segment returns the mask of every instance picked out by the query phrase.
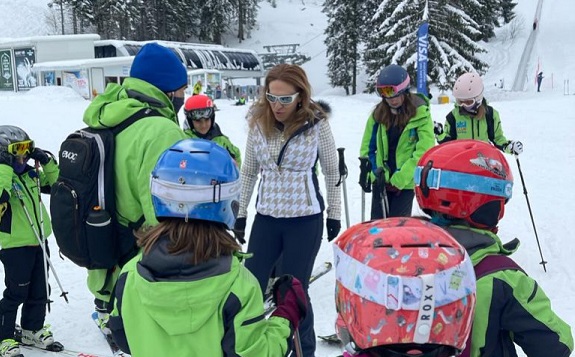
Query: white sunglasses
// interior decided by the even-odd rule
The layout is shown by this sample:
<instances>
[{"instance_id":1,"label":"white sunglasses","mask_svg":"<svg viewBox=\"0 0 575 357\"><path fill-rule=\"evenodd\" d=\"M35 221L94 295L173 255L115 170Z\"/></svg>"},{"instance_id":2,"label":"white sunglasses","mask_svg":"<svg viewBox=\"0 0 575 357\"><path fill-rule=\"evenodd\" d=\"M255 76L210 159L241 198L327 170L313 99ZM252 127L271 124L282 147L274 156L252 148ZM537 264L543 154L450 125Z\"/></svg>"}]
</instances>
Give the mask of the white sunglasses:
<instances>
[{"instance_id":1,"label":"white sunglasses","mask_svg":"<svg viewBox=\"0 0 575 357\"><path fill-rule=\"evenodd\" d=\"M279 101L280 104L284 105L288 105L292 103L299 94L299 92L294 93L296 94L290 95L284 95L280 96L274 95L268 92L266 92L266 97L269 103L275 103Z\"/></svg>"}]
</instances>

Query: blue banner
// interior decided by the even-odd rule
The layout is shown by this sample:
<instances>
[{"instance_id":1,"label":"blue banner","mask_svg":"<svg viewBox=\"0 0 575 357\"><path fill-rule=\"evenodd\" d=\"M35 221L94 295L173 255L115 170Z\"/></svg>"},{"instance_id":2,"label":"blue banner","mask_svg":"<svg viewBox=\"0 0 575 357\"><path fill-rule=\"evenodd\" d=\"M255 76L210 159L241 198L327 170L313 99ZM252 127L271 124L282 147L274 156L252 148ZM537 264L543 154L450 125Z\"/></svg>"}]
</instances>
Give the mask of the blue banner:
<instances>
[{"instance_id":1,"label":"blue banner","mask_svg":"<svg viewBox=\"0 0 575 357\"><path fill-rule=\"evenodd\" d=\"M428 46L429 42L428 37L428 29L429 25L428 22L423 22L418 29L417 38L417 92L428 96L427 85L427 73L428 51Z\"/></svg>"}]
</instances>

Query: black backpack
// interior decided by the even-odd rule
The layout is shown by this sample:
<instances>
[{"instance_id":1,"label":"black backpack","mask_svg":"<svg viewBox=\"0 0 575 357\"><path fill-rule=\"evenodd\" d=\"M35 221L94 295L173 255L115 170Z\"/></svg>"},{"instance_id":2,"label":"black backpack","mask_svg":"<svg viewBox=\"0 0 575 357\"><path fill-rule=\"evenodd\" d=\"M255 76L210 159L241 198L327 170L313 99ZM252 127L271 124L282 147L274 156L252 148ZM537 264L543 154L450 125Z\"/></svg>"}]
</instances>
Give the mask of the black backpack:
<instances>
[{"instance_id":1,"label":"black backpack","mask_svg":"<svg viewBox=\"0 0 575 357\"><path fill-rule=\"evenodd\" d=\"M131 231L141 225L143 217L138 223L127 228L119 224L116 219L114 180L114 172L115 136L136 121L149 116L161 116L156 110L146 108L139 111L116 127L103 129L86 128L76 131L68 136L61 145L59 153L59 176L51 190L50 208L53 231L61 253L77 265L90 269L111 269L122 260L127 261L127 256L136 251L135 239Z\"/></svg>"}]
</instances>

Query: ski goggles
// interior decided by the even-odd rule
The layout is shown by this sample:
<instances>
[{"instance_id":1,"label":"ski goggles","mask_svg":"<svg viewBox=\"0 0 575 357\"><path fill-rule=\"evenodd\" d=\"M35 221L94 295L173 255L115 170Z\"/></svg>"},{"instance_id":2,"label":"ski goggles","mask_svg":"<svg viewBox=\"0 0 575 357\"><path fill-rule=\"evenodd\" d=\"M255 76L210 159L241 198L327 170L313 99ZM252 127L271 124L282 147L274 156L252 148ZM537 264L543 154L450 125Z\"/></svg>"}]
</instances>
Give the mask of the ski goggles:
<instances>
[{"instance_id":1,"label":"ski goggles","mask_svg":"<svg viewBox=\"0 0 575 357\"><path fill-rule=\"evenodd\" d=\"M296 98L299 94L299 92L294 93L296 94L290 95L284 95L280 96L274 95L268 92L266 92L266 98L271 104L278 102L278 100L281 105L288 105L292 103Z\"/></svg>"},{"instance_id":2,"label":"ski goggles","mask_svg":"<svg viewBox=\"0 0 575 357\"><path fill-rule=\"evenodd\" d=\"M33 152L34 148L35 148L33 140L27 140L25 141L17 142L9 144L7 148L8 153L13 154L11 155L22 157L29 154Z\"/></svg>"},{"instance_id":3,"label":"ski goggles","mask_svg":"<svg viewBox=\"0 0 575 357\"><path fill-rule=\"evenodd\" d=\"M208 108L190 110L185 113L187 118L190 119L194 121L198 121L204 119L211 119L214 113L214 108L212 107L206 107Z\"/></svg>"},{"instance_id":4,"label":"ski goggles","mask_svg":"<svg viewBox=\"0 0 575 357\"><path fill-rule=\"evenodd\" d=\"M456 102L458 105L466 107L470 107L474 105L476 103L475 99L471 98L473 99L457 99Z\"/></svg>"},{"instance_id":5,"label":"ski goggles","mask_svg":"<svg viewBox=\"0 0 575 357\"><path fill-rule=\"evenodd\" d=\"M376 90L381 97L389 99L394 98L404 93L409 87L410 82L410 78L408 75L405 80L401 83L397 85L388 85L376 86Z\"/></svg>"}]
</instances>

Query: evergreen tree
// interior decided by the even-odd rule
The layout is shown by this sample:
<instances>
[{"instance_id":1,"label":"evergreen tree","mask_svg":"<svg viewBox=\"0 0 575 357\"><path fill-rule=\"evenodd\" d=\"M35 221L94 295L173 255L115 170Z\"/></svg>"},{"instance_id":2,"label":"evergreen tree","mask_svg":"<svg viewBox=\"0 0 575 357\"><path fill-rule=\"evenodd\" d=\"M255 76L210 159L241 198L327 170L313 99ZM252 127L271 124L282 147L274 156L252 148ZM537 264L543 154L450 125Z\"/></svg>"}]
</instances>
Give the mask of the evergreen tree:
<instances>
[{"instance_id":1,"label":"evergreen tree","mask_svg":"<svg viewBox=\"0 0 575 357\"><path fill-rule=\"evenodd\" d=\"M327 47L328 65L328 75L332 86L337 87L343 87L347 95L356 93L357 87L357 67L360 60L358 49L361 40L360 33L361 14L359 0L325 0L323 12L328 16L328 25L325 31L326 37L325 43Z\"/></svg>"},{"instance_id":2,"label":"evergreen tree","mask_svg":"<svg viewBox=\"0 0 575 357\"><path fill-rule=\"evenodd\" d=\"M250 36L251 31L255 27L257 20L258 0L235 0L237 1L233 4L236 9L237 19L237 24L238 30L237 37L239 40L241 42Z\"/></svg>"},{"instance_id":3,"label":"evergreen tree","mask_svg":"<svg viewBox=\"0 0 575 357\"><path fill-rule=\"evenodd\" d=\"M204 0L202 5L198 8L200 13L199 34L199 40L203 42L222 44L222 35L229 30L234 13L233 14L234 9L229 0Z\"/></svg>"},{"instance_id":4,"label":"evergreen tree","mask_svg":"<svg viewBox=\"0 0 575 357\"><path fill-rule=\"evenodd\" d=\"M366 70L369 77L368 90L373 90L377 76L381 68L394 63L404 66L414 80L416 71L417 59L417 29L423 21L429 21L428 78L441 89L447 89L451 87L458 75L465 71L475 71L482 73L488 67L486 63L477 58L477 54L484 51L474 40L481 34L481 25L465 12L474 11L480 12L478 3L471 0L450 1L444 0L383 0L372 21L372 31L368 39L365 57Z\"/></svg>"},{"instance_id":5,"label":"evergreen tree","mask_svg":"<svg viewBox=\"0 0 575 357\"><path fill-rule=\"evenodd\" d=\"M500 9L501 13L500 14L502 18L504 23L506 24L510 22L515 18L515 14L514 9L517 4L512 1L514 0L501 0Z\"/></svg>"}]
</instances>

